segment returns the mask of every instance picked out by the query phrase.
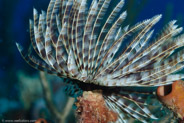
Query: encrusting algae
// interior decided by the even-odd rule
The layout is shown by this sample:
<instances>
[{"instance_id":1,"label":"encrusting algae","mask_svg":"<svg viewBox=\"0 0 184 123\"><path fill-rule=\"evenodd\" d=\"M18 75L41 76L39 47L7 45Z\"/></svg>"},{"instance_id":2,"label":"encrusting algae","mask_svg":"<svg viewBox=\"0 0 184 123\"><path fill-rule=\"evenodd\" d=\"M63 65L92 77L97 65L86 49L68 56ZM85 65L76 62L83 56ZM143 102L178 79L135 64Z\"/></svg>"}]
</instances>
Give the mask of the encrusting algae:
<instances>
[{"instance_id":1,"label":"encrusting algae","mask_svg":"<svg viewBox=\"0 0 184 123\"><path fill-rule=\"evenodd\" d=\"M132 121L132 119L144 122L148 122L148 120L157 120L153 112L156 106L153 104L157 99L153 92L144 92L144 87L156 87L171 84L175 81L180 80L184 78L184 74L174 74L184 67L184 49L181 49L184 45L184 34L181 34L183 28L177 26L175 20L170 21L163 29L156 38L153 39L154 31L153 26L161 19L162 15L158 15L140 22L132 26L125 24L127 26L122 26L125 21L128 12L123 11L124 0L118 0L113 10L110 5L115 0L51 0L46 13L43 10L41 14L34 8L34 19L30 21L30 35L32 44L29 49L24 49L21 45L17 43L17 46L23 58L34 68L69 80L72 85L74 85L67 90L74 93L81 91L86 91L83 97L78 98L78 112L81 112L82 117L88 114L83 114L84 110L89 110L92 114L92 108L96 106L98 110L97 112L94 111L92 116L99 120L110 121L115 121L117 118L117 122L124 123ZM96 98L96 105L90 105L90 107L86 107L84 100L90 103L94 101L90 98ZM102 116L106 119L96 117L98 113L102 113L102 109L111 113L106 113ZM102 106L99 105L99 100L102 100ZM149 96L152 101L146 101ZM35 57L35 51L39 55ZM105 101L107 107L103 106ZM100 91L101 95L95 91ZM107 118L109 117L113 118L111 120ZM179 50L175 53L176 49L180 49Z\"/></svg>"}]
</instances>

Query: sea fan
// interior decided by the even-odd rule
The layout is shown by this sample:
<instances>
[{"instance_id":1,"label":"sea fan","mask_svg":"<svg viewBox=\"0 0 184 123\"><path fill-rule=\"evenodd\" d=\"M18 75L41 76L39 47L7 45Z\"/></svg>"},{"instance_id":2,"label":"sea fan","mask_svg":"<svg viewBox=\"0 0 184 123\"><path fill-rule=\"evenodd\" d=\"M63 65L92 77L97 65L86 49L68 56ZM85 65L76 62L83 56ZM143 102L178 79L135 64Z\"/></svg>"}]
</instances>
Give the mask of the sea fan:
<instances>
[{"instance_id":1,"label":"sea fan","mask_svg":"<svg viewBox=\"0 0 184 123\"><path fill-rule=\"evenodd\" d=\"M178 27L175 20L169 22L163 29L155 39L151 38L154 31L151 29L160 19L162 15L157 15L151 18L138 23L132 26L126 26L122 27L123 23L127 16L127 12L121 10L124 4L124 0L118 0L114 8L111 7L112 0L94 0L90 1L84 0L51 0L47 12L42 11L40 15L35 8L34 11L34 21L30 20L30 35L32 44L27 53L25 53L22 47L17 43L17 46L24 59L32 66L38 70L45 71L63 78L69 78L73 84L78 85L78 88L75 86L71 88L75 92L81 89L85 91L101 90L103 96L108 107L118 114L118 118L117 122L128 122L127 119L132 118L137 119L144 122L147 119L157 119L152 113L152 101L146 102L147 97L151 94L142 91L142 88L135 88L138 87L152 87L169 84L176 80L184 78L184 74L173 74L177 71L183 68L184 55L184 48L175 53L173 52L184 45L184 35L179 35L183 29ZM34 49L41 59L35 57L32 52L32 47Z\"/></svg>"}]
</instances>

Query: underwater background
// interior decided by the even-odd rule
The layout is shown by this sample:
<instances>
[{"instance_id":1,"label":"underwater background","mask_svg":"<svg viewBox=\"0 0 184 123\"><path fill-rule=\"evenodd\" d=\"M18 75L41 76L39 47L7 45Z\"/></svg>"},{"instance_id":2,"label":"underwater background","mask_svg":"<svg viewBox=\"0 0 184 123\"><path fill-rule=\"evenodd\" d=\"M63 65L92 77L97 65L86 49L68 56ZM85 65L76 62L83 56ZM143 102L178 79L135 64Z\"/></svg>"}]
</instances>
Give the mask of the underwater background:
<instances>
[{"instance_id":1,"label":"underwater background","mask_svg":"<svg viewBox=\"0 0 184 123\"><path fill-rule=\"evenodd\" d=\"M39 11L46 10L50 0L0 0L0 122L5 119L10 120L19 119L32 120L36 120L42 118L55 122L52 116L49 112L44 101L43 90L40 81L40 75L38 71L30 67L22 58L16 47L15 43L18 42L24 46L28 46L30 41L29 30L29 19L33 19L33 8L35 8ZM142 20L153 17L153 16L158 14L162 14L163 16L161 20L155 27L157 32L165 24L171 20L176 19L179 26L184 27L184 0L125 0L125 5L124 9L126 9L128 13L128 19L126 24L134 24ZM64 93L65 89L64 84L62 79L56 76L46 75L47 80L50 84L52 92L52 98L54 101L54 105L62 112L67 104L68 100L72 100ZM75 116L74 111L75 107L71 105L70 111L69 109L66 119L66 122L71 123L75 122Z\"/></svg>"}]
</instances>

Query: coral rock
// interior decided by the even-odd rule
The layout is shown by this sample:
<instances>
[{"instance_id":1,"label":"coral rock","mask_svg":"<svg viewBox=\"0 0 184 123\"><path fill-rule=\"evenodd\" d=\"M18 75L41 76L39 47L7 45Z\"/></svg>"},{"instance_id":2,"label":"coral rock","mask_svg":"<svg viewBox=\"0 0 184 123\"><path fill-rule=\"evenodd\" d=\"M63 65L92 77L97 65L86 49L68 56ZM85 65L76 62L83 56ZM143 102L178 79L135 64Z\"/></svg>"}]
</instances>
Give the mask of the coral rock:
<instances>
[{"instance_id":1,"label":"coral rock","mask_svg":"<svg viewBox=\"0 0 184 123\"><path fill-rule=\"evenodd\" d=\"M102 123L115 122L117 120L118 116L116 113L111 110L109 110L105 103L104 99L101 93L99 92L94 92L88 91L83 93L83 96L78 98L78 102L76 103L77 109L77 113L79 120L80 123Z\"/></svg>"},{"instance_id":2,"label":"coral rock","mask_svg":"<svg viewBox=\"0 0 184 123\"><path fill-rule=\"evenodd\" d=\"M157 91L157 95L160 101L175 113L177 117L183 120L184 120L184 81L180 80L179 81L175 81L172 85L162 86L158 87Z\"/></svg>"}]
</instances>

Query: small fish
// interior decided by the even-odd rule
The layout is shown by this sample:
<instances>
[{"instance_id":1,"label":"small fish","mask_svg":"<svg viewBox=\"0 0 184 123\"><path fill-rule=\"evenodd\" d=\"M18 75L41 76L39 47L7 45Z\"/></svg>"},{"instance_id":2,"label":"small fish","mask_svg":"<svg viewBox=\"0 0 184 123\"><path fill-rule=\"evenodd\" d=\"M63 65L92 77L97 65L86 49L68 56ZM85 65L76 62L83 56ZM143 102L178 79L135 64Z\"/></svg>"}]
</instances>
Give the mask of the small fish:
<instances>
[{"instance_id":1,"label":"small fish","mask_svg":"<svg viewBox=\"0 0 184 123\"><path fill-rule=\"evenodd\" d=\"M147 19L132 26L122 26L127 16L127 11L122 11L125 0L119 0L116 6L112 10L110 5L114 0L51 0L46 13L42 10L41 14L34 8L34 19L30 21L30 31L31 45L29 49L24 49L21 45L17 43L17 46L22 56L26 62L36 69L64 78L69 79L72 86L69 90L76 94L79 90L88 91L101 90L106 106L118 114L117 122L125 123L130 121L130 119L135 119L144 122L148 119L157 119L152 112L154 101L146 102L147 99L151 94L154 100L156 97L151 92L145 93L142 88L147 87L153 87L165 85L173 83L173 81L184 78L184 74L173 74L184 67L184 49L179 50L177 53L172 53L177 49L184 46L184 35L180 34L183 29L177 26L175 20L170 21L163 29L156 38L152 38L154 31L152 27L161 19L162 15L157 15L149 19ZM34 57L34 50L39 55Z\"/></svg>"},{"instance_id":2,"label":"small fish","mask_svg":"<svg viewBox=\"0 0 184 123\"><path fill-rule=\"evenodd\" d=\"M184 121L184 81L180 80L173 82L173 84L171 85L162 86L158 87L157 91L157 95L159 99L163 104L174 112L178 118Z\"/></svg>"}]
</instances>

